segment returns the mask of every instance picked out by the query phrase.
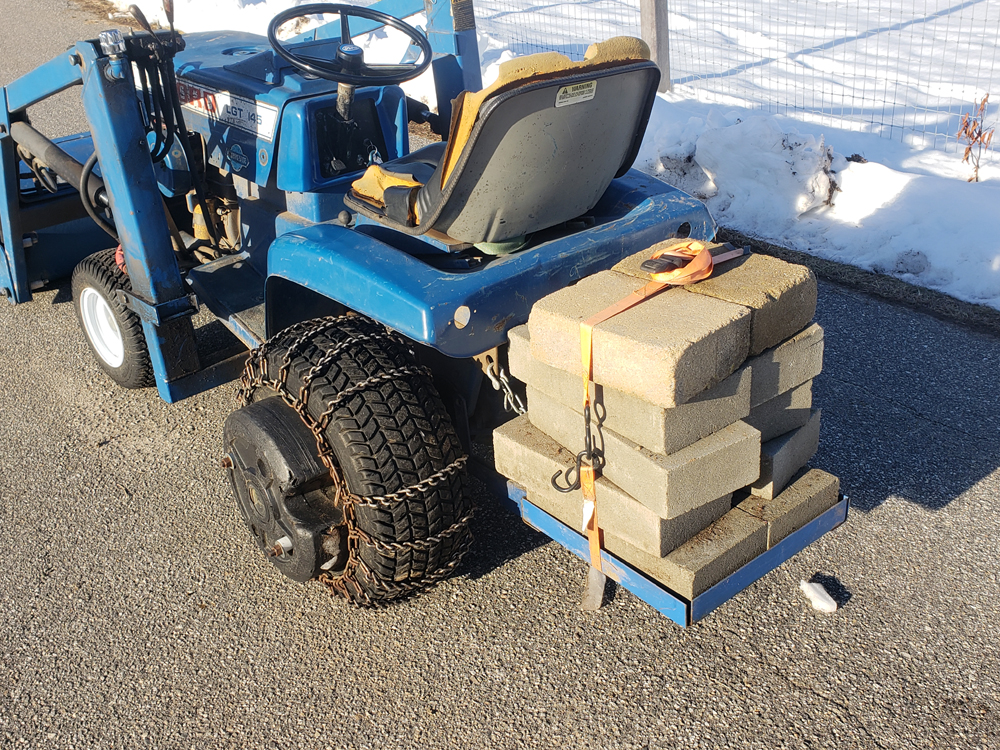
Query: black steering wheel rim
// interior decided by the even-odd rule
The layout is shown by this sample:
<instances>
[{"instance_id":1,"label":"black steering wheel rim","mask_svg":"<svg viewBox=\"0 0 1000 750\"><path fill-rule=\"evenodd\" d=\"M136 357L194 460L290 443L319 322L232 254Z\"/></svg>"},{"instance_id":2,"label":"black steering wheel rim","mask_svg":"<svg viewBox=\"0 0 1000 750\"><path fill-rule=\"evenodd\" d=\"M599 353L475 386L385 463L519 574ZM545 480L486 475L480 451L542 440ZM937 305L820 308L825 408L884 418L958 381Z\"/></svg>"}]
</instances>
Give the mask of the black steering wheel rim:
<instances>
[{"instance_id":1,"label":"black steering wheel rim","mask_svg":"<svg viewBox=\"0 0 1000 750\"><path fill-rule=\"evenodd\" d=\"M382 12L359 6L324 3L317 3L294 7L280 13L271 20L267 32L268 40L275 53L292 65L305 72L327 80L355 86L398 84L416 77L425 71L430 64L433 52L429 40L420 31L401 20ZM300 55L289 50L277 39L277 29L292 19L309 15L337 13L341 19L341 44L352 44L347 19L352 16L375 21L405 33L421 50L419 62L390 65L372 65L362 62L357 71L348 71L336 60L324 60Z\"/></svg>"}]
</instances>

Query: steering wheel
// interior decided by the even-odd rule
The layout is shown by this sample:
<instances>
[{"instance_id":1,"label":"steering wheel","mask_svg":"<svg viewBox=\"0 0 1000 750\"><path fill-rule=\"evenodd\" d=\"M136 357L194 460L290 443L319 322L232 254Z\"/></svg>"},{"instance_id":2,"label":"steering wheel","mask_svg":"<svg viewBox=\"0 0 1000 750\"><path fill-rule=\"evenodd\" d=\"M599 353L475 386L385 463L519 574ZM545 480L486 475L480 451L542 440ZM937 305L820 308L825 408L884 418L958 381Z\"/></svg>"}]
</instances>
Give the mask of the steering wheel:
<instances>
[{"instance_id":1,"label":"steering wheel","mask_svg":"<svg viewBox=\"0 0 1000 750\"><path fill-rule=\"evenodd\" d=\"M426 70L432 59L432 49L427 37L415 28L396 18L385 13L364 7L340 4L317 3L290 8L274 17L269 24L267 35L274 52L294 66L307 73L342 84L361 86L397 84L416 77ZM395 64L369 64L364 62L362 49L353 43L349 28L349 20L351 16L367 19L401 31L420 47L421 53L419 62ZM339 13L341 29L340 41L335 59L318 58L295 52L282 44L277 37L277 30L288 21L310 15Z\"/></svg>"}]
</instances>

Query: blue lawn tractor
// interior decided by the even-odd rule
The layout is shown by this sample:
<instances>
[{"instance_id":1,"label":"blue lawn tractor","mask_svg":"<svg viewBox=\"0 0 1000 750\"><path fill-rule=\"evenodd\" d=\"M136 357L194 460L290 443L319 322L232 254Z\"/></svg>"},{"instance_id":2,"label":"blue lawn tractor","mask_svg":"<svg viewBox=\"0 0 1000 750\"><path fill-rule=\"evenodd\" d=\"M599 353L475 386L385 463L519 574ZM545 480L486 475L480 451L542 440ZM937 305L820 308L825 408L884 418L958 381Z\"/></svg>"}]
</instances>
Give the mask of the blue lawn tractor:
<instances>
[{"instance_id":1,"label":"blue lawn tractor","mask_svg":"<svg viewBox=\"0 0 1000 750\"><path fill-rule=\"evenodd\" d=\"M470 546L471 507L465 487L471 443L523 407L506 369L507 330L526 322L534 301L674 235L712 240L715 225L700 202L633 169L661 75L638 40L617 39L594 47L580 63L550 53L506 64L497 83L482 93L471 0L385 0L369 8L327 4L299 6L274 18L267 37L233 32L185 35L151 29L133 5L141 30L104 32L0 89L0 215L3 247L0 293L12 303L28 302L34 289L70 274L78 318L98 364L126 389L154 385L169 403L238 377L239 407L224 425L224 461L246 526L279 570L296 581L318 579L359 605L386 602L425 586L453 572ZM79 86L91 132L52 141L31 126L29 107L71 86ZM371 65L353 39L381 27L402 32L411 39L409 62ZM398 85L431 67L435 77L437 113L407 97ZM340 19L282 42L278 32L291 22L320 13ZM234 335L221 344L192 322L201 304ZM410 152L410 122L425 123L444 140ZM427 34L398 18L426 11Z\"/></svg>"}]
</instances>

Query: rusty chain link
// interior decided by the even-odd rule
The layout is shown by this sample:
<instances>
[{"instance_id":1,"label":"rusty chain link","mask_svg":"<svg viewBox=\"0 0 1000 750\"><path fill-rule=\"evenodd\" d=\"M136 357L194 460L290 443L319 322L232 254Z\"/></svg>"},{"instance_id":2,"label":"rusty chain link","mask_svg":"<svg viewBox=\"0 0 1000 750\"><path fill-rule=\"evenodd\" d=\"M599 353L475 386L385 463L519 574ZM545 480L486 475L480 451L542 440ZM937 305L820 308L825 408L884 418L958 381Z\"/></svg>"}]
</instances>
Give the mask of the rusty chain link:
<instances>
[{"instance_id":1,"label":"rusty chain link","mask_svg":"<svg viewBox=\"0 0 1000 750\"><path fill-rule=\"evenodd\" d=\"M471 512L437 535L406 542L384 542L373 537L358 526L355 511L358 506L389 510L393 504L413 499L430 491L463 469L469 457L463 456L423 480L387 495L359 496L349 491L344 483L325 433L334 412L348 398L370 388L406 375L429 375L427 368L417 365L404 366L368 378L345 389L336 395L317 420L307 410L309 386L336 356L352 345L381 339L404 343L387 330L347 337L328 352L307 372L297 394L292 394L287 385L287 378L293 361L313 338L332 330L347 319L374 326L378 325L354 314L326 317L294 324L281 333L281 340L296 337L286 348L277 377L269 377L268 357L276 339L266 342L251 353L237 387L235 397L237 405L242 407L250 404L257 388L270 388L299 415L316 439L318 456L328 470L334 485L336 503L343 508L347 535L348 558L343 572L335 575L325 572L318 577L332 592L359 606L372 606L395 597L420 591L449 576L461 562L471 546L472 536L467 530L473 516ZM464 536L447 564L410 582L387 582L369 568L360 556L359 544L367 544L381 554L394 556L401 552L413 550L428 550L463 531ZM372 599L362 582L362 578L369 587L385 594L378 600Z\"/></svg>"},{"instance_id":2,"label":"rusty chain link","mask_svg":"<svg viewBox=\"0 0 1000 750\"><path fill-rule=\"evenodd\" d=\"M434 536L430 536L425 539L420 539L404 542L383 542L368 534L359 528L356 532L361 539L379 551L387 555L394 555L398 553L413 550L430 550L445 539L463 530L473 518L474 514L470 513L442 532Z\"/></svg>"}]
</instances>

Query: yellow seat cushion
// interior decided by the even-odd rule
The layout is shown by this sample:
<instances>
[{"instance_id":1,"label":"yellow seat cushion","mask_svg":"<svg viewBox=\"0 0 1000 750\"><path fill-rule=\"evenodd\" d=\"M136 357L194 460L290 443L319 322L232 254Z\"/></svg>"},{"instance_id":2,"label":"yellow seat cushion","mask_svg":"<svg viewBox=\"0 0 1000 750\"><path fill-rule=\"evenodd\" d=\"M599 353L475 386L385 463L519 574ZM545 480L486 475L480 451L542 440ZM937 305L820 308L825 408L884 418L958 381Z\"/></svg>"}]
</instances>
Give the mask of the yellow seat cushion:
<instances>
[{"instance_id":1,"label":"yellow seat cushion","mask_svg":"<svg viewBox=\"0 0 1000 750\"><path fill-rule=\"evenodd\" d=\"M462 92L453 104L451 135L444 158L444 168L442 172L442 189L451 174L472 132L482 105L490 97L514 87L557 76L572 75L622 64L651 59L648 45L639 38L621 36L590 45L583 60L576 63L564 55L554 52L545 52L512 59L501 63L497 80L487 88L475 93Z\"/></svg>"},{"instance_id":2,"label":"yellow seat cushion","mask_svg":"<svg viewBox=\"0 0 1000 750\"><path fill-rule=\"evenodd\" d=\"M411 175L395 173L385 169L380 164L374 164L369 166L363 176L352 183L352 190L357 197L379 208L385 208L384 194L386 189L393 187L403 187L407 188L422 187L422 183L412 179ZM420 223L414 209L414 223Z\"/></svg>"}]
</instances>

